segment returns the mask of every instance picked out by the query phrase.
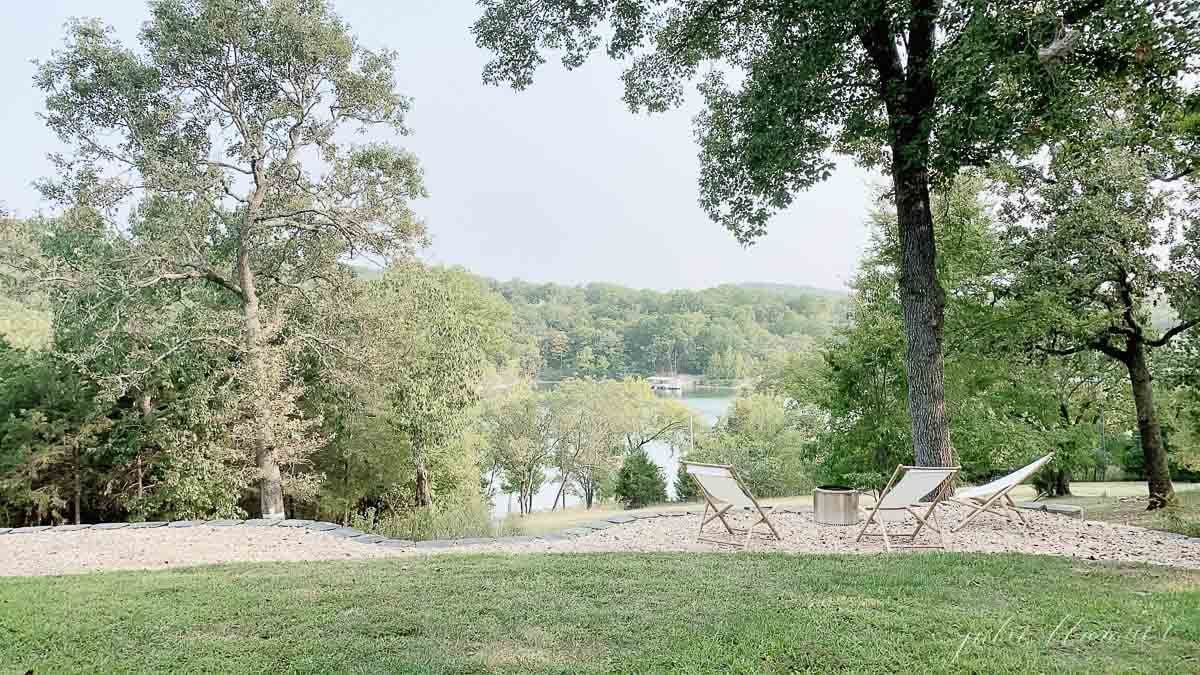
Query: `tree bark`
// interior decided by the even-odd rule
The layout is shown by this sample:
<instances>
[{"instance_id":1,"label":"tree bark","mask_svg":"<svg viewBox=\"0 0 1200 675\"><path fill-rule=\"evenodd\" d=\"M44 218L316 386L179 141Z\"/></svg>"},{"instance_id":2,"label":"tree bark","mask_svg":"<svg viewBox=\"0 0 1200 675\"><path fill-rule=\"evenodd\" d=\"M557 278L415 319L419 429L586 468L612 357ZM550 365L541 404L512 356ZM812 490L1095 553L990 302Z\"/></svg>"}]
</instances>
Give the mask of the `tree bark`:
<instances>
[{"instance_id":1,"label":"tree bark","mask_svg":"<svg viewBox=\"0 0 1200 675\"><path fill-rule=\"evenodd\" d=\"M144 442L136 456L136 470L137 478L136 493L139 501L143 499L144 495L144 475L143 454L146 450ZM150 394L144 391L140 397L139 402L142 418L143 430L148 429L151 415L153 411L153 406Z\"/></svg>"},{"instance_id":2,"label":"tree bark","mask_svg":"<svg viewBox=\"0 0 1200 675\"><path fill-rule=\"evenodd\" d=\"M948 466L954 463L945 404L943 360L943 328L945 296L936 273L936 250L929 191L930 134L935 113L936 89L932 72L936 20L941 6L934 0L914 0L905 41L907 62L902 62L890 13L884 3L878 3L867 13L870 18L861 28L860 39L878 75L878 93L885 106L889 123L892 174L900 242L899 283L906 343L906 366L909 410L916 464L922 466Z\"/></svg>"},{"instance_id":3,"label":"tree bark","mask_svg":"<svg viewBox=\"0 0 1200 675\"><path fill-rule=\"evenodd\" d=\"M1131 382L1149 490L1149 502L1147 510L1159 509L1173 502L1175 498L1160 426L1154 402L1152 377L1146 362L1145 348L1140 340L1131 341L1127 366Z\"/></svg>"},{"instance_id":4,"label":"tree bark","mask_svg":"<svg viewBox=\"0 0 1200 675\"><path fill-rule=\"evenodd\" d=\"M77 525L81 524L81 496L82 492L81 477L81 453L78 443L76 442L73 449L74 469L74 523Z\"/></svg>"},{"instance_id":5,"label":"tree bark","mask_svg":"<svg viewBox=\"0 0 1200 675\"><path fill-rule=\"evenodd\" d=\"M268 385L269 371L264 350L262 325L259 316L259 305L254 276L250 268L248 254L244 245L238 257L238 272L242 293L244 341L248 362L255 389L262 387L264 391L252 393L256 426L254 442L256 464L260 474L259 480L261 517L267 519L285 519L285 507L283 497L281 472L274 454L275 441L271 405L265 390Z\"/></svg>"},{"instance_id":6,"label":"tree bark","mask_svg":"<svg viewBox=\"0 0 1200 675\"><path fill-rule=\"evenodd\" d=\"M929 197L928 175L924 167L914 168L903 166L901 160L894 160L893 177L895 186L900 244L900 290L906 345L905 363L907 378L909 410L915 459L918 466L952 466L953 458L945 404L943 346L945 296L937 276L936 263L936 248Z\"/></svg>"},{"instance_id":7,"label":"tree bark","mask_svg":"<svg viewBox=\"0 0 1200 675\"><path fill-rule=\"evenodd\" d=\"M428 470L423 455L419 452L414 452L415 476L415 487L416 499L419 506L428 507L433 505L433 498L431 484Z\"/></svg>"},{"instance_id":8,"label":"tree bark","mask_svg":"<svg viewBox=\"0 0 1200 675\"><path fill-rule=\"evenodd\" d=\"M256 427L254 442L256 464L260 474L259 483L261 517L265 519L285 519L281 472L274 454L275 440L271 404L267 392L273 385L268 382L269 370L264 351L266 347L259 312L259 303L254 272L251 267L249 252L251 246L255 222L265 198L267 186L260 159L252 163L255 188L249 197L240 230L236 270L240 287L243 315L243 336L248 364L254 384L252 391Z\"/></svg>"}]
</instances>

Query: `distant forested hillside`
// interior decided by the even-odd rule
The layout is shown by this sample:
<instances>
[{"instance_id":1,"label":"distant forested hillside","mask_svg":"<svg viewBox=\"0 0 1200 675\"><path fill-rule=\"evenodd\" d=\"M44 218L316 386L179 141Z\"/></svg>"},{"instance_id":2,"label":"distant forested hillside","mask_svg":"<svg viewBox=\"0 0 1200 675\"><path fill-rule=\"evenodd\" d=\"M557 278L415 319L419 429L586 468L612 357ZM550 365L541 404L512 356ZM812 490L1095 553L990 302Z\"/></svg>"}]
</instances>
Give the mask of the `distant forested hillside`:
<instances>
[{"instance_id":1,"label":"distant forested hillside","mask_svg":"<svg viewBox=\"0 0 1200 675\"><path fill-rule=\"evenodd\" d=\"M580 287L512 281L492 282L493 288L509 301L514 311L515 331L527 341L530 356L545 377L576 375L604 377L671 372L702 375L714 380L736 380L750 376L774 354L806 349L817 339L828 336L845 314L846 293L777 284L724 285L699 291L681 290L665 292L637 290L612 284L595 283Z\"/></svg>"}]
</instances>

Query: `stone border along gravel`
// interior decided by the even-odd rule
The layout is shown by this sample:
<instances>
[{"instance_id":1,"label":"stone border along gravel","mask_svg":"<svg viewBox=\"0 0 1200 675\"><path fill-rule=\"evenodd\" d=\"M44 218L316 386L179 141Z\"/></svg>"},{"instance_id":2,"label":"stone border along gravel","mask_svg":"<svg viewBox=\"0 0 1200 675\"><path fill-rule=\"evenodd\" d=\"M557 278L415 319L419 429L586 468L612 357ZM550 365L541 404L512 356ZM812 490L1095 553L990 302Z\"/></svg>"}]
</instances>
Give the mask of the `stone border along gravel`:
<instances>
[{"instance_id":1,"label":"stone border along gravel","mask_svg":"<svg viewBox=\"0 0 1200 675\"><path fill-rule=\"evenodd\" d=\"M186 528L201 526L218 527L278 527L301 528L361 543L394 548L438 549L488 543L528 543L536 540L555 541L586 535L594 531L640 520L665 517L698 516L703 514L703 510L690 509L683 511L650 512L634 514L616 514L605 519L583 522L557 532L538 535L514 535L502 537L480 537L415 541L383 537L333 523L300 519L271 520L267 519L163 521L46 526L33 526L14 528L0 528L0 535L42 532L68 532L89 529L101 530L142 529L163 527ZM1021 502L1020 508L1056 514L1070 518L1083 519L1083 509L1079 506ZM776 513L811 513L811 506L777 508Z\"/></svg>"}]
</instances>

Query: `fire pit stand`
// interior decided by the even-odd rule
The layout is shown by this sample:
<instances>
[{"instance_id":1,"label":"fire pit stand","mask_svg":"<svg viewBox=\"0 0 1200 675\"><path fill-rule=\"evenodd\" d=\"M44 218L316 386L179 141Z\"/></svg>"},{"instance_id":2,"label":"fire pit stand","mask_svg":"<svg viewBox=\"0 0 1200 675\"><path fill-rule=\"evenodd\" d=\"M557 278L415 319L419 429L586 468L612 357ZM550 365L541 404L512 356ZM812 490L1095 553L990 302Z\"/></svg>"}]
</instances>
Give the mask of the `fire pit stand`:
<instances>
[{"instance_id":1,"label":"fire pit stand","mask_svg":"<svg viewBox=\"0 0 1200 675\"><path fill-rule=\"evenodd\" d=\"M831 485L817 486L814 492L814 519L817 523L827 525L852 525L859 522L858 504L859 500L859 492L855 489L843 486Z\"/></svg>"}]
</instances>

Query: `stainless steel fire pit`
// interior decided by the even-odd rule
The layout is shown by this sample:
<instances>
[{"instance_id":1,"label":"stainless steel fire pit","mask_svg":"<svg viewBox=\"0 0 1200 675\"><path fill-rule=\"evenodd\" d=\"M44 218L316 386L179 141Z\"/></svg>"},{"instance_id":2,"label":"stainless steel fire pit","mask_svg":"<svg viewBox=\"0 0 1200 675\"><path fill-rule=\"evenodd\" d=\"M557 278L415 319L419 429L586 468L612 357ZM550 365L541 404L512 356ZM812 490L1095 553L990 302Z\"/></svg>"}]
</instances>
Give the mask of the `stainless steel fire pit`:
<instances>
[{"instance_id":1,"label":"stainless steel fire pit","mask_svg":"<svg viewBox=\"0 0 1200 675\"><path fill-rule=\"evenodd\" d=\"M859 521L858 505L859 499L859 492L853 488L832 485L818 486L814 491L814 520L818 523L828 525L853 525Z\"/></svg>"}]
</instances>

